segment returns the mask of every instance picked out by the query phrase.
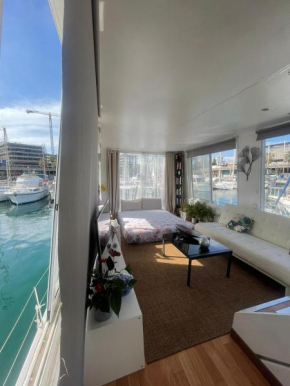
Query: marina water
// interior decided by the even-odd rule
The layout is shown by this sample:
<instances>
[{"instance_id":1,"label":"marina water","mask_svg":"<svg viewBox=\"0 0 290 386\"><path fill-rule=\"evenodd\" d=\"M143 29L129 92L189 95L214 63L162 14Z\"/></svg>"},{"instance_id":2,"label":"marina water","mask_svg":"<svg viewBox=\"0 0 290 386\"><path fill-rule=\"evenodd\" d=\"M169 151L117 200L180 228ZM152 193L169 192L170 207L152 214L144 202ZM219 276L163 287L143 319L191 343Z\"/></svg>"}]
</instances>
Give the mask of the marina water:
<instances>
[{"instance_id":1,"label":"marina water","mask_svg":"<svg viewBox=\"0 0 290 386\"><path fill-rule=\"evenodd\" d=\"M0 350L18 318L34 287L39 282L37 289L39 300L43 299L41 305L46 303L46 295L47 287L53 210L49 203L48 198L34 203L20 206L13 206L7 202L0 203L0 327ZM35 296L32 295L18 323L0 354L0 385L4 384L14 386L37 329L35 318ZM26 335L27 336L20 351L20 347ZM7 376L12 367L11 373L7 379ZM43 305L42 312L46 309Z\"/></svg>"}]
</instances>

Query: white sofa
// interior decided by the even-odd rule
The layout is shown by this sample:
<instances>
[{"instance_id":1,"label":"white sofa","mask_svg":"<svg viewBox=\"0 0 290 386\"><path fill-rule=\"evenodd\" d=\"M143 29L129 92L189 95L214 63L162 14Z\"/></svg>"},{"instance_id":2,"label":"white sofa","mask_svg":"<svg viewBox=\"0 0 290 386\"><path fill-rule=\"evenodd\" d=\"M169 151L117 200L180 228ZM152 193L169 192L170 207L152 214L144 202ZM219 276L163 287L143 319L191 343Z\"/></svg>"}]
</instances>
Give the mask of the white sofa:
<instances>
[{"instance_id":1,"label":"white sofa","mask_svg":"<svg viewBox=\"0 0 290 386\"><path fill-rule=\"evenodd\" d=\"M290 218L277 215L258 210L248 206L239 206L227 204L223 209L218 222L204 223L200 223L196 224L196 230L231 248L234 256L240 259L272 278L286 287L286 294L289 295L290 291ZM239 233L226 227L226 224L237 214L243 214L255 220L250 231Z\"/></svg>"}]
</instances>

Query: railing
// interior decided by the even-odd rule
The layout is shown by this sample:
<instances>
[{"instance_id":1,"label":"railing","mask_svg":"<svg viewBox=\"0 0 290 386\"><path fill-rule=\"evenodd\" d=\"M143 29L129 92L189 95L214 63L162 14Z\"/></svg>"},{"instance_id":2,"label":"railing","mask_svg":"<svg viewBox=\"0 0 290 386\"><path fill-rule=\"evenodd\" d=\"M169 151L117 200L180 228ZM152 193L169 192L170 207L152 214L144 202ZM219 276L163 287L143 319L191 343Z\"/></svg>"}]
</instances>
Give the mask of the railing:
<instances>
[{"instance_id":1,"label":"railing","mask_svg":"<svg viewBox=\"0 0 290 386\"><path fill-rule=\"evenodd\" d=\"M0 349L0 356L8 344L16 328L24 314L24 310L25 311L34 294L35 300L35 312L28 328L22 341L10 367L7 374L2 386L6 385L17 362L17 360L22 350L32 328L32 327L36 321L37 329L43 328L45 322L41 308L46 304L42 304L42 303L47 294L47 289L39 302L39 299L37 288L38 286L45 276L49 268L47 268L42 275L36 284L28 297L26 302L21 311L13 326L10 331Z\"/></svg>"}]
</instances>

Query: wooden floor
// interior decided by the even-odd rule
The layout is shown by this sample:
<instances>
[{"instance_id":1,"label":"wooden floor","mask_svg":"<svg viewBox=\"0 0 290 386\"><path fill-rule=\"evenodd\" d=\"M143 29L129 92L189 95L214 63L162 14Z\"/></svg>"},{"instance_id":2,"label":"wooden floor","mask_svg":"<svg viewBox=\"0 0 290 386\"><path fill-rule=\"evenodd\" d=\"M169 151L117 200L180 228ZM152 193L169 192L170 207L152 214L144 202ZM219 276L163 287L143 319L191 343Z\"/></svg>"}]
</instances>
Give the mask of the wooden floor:
<instances>
[{"instance_id":1,"label":"wooden floor","mask_svg":"<svg viewBox=\"0 0 290 386\"><path fill-rule=\"evenodd\" d=\"M225 335L216 339L209 341L147 365L145 369L132 374L110 383L106 386L189 386L210 386L214 385L223 386L245 386L250 385L255 386L270 385L235 342L229 335Z\"/></svg>"}]
</instances>

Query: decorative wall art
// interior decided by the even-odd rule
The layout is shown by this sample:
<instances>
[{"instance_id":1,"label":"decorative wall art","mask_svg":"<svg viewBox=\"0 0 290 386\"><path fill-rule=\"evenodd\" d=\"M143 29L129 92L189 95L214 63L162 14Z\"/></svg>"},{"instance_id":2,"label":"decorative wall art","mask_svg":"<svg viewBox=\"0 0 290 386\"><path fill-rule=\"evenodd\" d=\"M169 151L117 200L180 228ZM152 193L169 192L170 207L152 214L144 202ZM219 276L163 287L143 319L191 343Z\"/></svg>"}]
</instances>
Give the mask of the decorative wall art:
<instances>
[{"instance_id":1,"label":"decorative wall art","mask_svg":"<svg viewBox=\"0 0 290 386\"><path fill-rule=\"evenodd\" d=\"M258 147L253 147L245 146L242 151L238 154L238 171L243 173L247 176L246 177L247 182L252 169L252 164L257 160L260 158L261 153L261 149Z\"/></svg>"}]
</instances>

